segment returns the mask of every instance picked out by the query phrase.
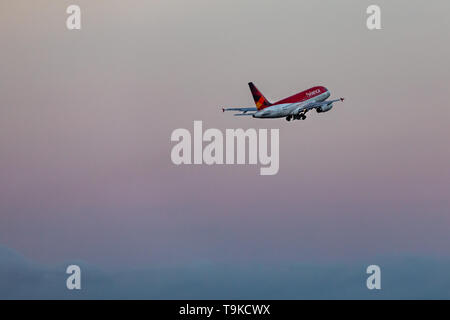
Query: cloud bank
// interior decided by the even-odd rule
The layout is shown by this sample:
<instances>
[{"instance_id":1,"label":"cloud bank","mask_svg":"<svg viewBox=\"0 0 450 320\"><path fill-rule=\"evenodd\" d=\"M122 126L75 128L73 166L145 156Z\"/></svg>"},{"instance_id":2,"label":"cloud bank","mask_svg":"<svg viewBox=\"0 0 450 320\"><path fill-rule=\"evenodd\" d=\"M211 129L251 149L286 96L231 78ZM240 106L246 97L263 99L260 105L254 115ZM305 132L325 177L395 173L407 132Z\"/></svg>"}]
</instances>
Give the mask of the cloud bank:
<instances>
[{"instance_id":1,"label":"cloud bank","mask_svg":"<svg viewBox=\"0 0 450 320\"><path fill-rule=\"evenodd\" d=\"M270 266L254 264L240 265L228 265L203 262L181 266L153 267L144 267L140 269L126 269L119 271L105 271L81 261L72 261L56 266L44 266L29 260L11 249L0 247L0 299L7 299L450 299L450 278L447 273L450 268L450 261L441 261L437 259L413 258L381 258L379 264L382 270L382 290L369 291L365 285L367 277L364 270L370 263L313 264L297 263ZM69 291L66 287L66 278L65 270L68 264L78 264L82 270L82 291Z\"/></svg>"}]
</instances>

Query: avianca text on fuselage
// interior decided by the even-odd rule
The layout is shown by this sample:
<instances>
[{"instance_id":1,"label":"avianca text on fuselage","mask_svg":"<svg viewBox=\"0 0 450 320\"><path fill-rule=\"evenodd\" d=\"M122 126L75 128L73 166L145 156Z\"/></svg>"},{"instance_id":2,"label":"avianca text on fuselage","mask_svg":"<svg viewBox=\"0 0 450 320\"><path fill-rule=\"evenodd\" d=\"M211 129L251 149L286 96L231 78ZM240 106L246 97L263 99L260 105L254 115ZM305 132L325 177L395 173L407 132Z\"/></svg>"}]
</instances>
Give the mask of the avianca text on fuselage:
<instances>
[{"instance_id":1,"label":"avianca text on fuselage","mask_svg":"<svg viewBox=\"0 0 450 320\"><path fill-rule=\"evenodd\" d=\"M286 118L287 121L294 120L305 120L307 111L314 109L319 113L327 112L333 108L333 102L344 101L344 98L333 100L327 100L330 96L330 91L326 88L322 86L316 86L274 103L270 103L251 81L249 86L255 102L256 107L246 107L222 108L223 111L236 111L242 113L236 113L235 116L252 116L255 118Z\"/></svg>"}]
</instances>

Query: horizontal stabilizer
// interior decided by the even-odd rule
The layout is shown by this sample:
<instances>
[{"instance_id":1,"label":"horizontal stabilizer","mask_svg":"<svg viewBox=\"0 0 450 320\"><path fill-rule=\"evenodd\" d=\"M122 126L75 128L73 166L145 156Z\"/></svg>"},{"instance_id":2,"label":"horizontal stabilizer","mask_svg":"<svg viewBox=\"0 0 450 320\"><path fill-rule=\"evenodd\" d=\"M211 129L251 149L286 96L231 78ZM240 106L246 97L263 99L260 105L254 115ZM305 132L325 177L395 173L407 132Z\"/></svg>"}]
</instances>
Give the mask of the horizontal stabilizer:
<instances>
[{"instance_id":1,"label":"horizontal stabilizer","mask_svg":"<svg viewBox=\"0 0 450 320\"><path fill-rule=\"evenodd\" d=\"M228 111L236 111L247 112L252 111L256 111L258 110L254 107L234 107L232 108L222 108L222 110L223 112Z\"/></svg>"}]
</instances>

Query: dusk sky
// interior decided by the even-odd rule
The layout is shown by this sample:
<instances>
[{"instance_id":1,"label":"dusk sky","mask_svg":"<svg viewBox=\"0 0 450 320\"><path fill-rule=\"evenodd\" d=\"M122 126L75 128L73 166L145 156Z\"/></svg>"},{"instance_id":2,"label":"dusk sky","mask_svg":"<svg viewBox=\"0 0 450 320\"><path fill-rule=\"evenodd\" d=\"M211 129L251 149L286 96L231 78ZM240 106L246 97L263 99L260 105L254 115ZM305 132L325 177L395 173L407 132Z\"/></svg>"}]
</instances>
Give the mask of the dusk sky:
<instances>
[{"instance_id":1,"label":"dusk sky","mask_svg":"<svg viewBox=\"0 0 450 320\"><path fill-rule=\"evenodd\" d=\"M226 275L233 279L233 270L259 265L268 280L287 275L290 265L305 264L326 268L338 265L356 267L394 259L395 271L404 269L403 258L426 259L427 268L441 268L450 260L450 108L449 1L375 1L382 9L382 30L369 31L366 26L366 8L374 1L267 1L245 0L141 1L97 0L49 1L8 0L0 2L0 257L18 257L49 269L70 261L81 261L102 270L167 269L210 265L210 276L221 283L219 266L231 266ZM180 127L193 131L193 121L202 119L204 128L278 128L280 132L280 169L276 176L259 176L259 165L174 165L170 159L172 131ZM326 114L309 113L307 121L262 120L221 113L221 106L254 106L247 83L252 80L269 100L275 101L316 85L328 87L333 98L346 97ZM69 4L78 4L82 11L82 31L68 31L65 25ZM158 298L158 294L137 293L127 289L131 296ZM2 268L0 278L9 279L11 268ZM162 296L171 297L172 292L162 284ZM194 293L194 297L205 297L210 291ZM215 295L227 295L215 287ZM11 296L0 291L0 298Z\"/></svg>"}]
</instances>

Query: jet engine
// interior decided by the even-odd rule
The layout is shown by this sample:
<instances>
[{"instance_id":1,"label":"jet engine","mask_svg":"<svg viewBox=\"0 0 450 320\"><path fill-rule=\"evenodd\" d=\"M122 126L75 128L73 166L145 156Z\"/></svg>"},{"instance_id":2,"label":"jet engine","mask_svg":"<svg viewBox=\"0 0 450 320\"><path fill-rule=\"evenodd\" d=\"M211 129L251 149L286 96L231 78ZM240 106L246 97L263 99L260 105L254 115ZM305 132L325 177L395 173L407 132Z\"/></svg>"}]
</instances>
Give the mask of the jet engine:
<instances>
[{"instance_id":1,"label":"jet engine","mask_svg":"<svg viewBox=\"0 0 450 320\"><path fill-rule=\"evenodd\" d=\"M332 103L326 105L322 105L321 107L316 108L316 111L319 113L327 112L327 111L331 110L333 106L332 107Z\"/></svg>"}]
</instances>

